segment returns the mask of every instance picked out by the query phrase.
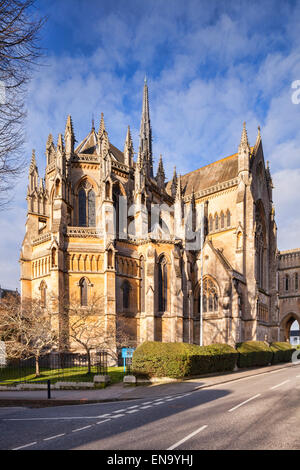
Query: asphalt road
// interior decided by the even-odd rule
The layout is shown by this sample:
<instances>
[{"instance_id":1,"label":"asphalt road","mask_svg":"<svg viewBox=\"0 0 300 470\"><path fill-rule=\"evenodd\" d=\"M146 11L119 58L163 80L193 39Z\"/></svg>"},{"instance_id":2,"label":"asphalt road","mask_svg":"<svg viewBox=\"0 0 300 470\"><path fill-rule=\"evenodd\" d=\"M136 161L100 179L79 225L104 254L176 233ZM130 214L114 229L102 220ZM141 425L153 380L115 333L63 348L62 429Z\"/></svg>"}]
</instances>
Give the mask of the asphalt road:
<instances>
[{"instance_id":1,"label":"asphalt road","mask_svg":"<svg viewBox=\"0 0 300 470\"><path fill-rule=\"evenodd\" d=\"M0 408L0 449L27 450L53 449L58 450L76 449L107 450L201 450L230 449L234 450L281 449L300 449L300 367L296 366L213 386L209 388L178 395L169 395L162 398L145 399L108 403L32 409L20 408Z\"/></svg>"}]
</instances>

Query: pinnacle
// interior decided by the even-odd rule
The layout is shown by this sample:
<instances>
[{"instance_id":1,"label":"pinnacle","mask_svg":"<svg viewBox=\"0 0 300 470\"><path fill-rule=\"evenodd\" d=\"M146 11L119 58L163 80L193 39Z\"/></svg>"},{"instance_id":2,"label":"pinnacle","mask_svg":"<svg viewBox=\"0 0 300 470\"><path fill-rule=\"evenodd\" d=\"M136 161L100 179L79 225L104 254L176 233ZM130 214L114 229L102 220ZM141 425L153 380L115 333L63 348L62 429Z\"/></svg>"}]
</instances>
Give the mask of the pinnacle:
<instances>
[{"instance_id":1,"label":"pinnacle","mask_svg":"<svg viewBox=\"0 0 300 470\"><path fill-rule=\"evenodd\" d=\"M246 126L246 122L243 123L243 128L241 137L240 146L244 146L249 147L249 145L247 133Z\"/></svg>"},{"instance_id":2,"label":"pinnacle","mask_svg":"<svg viewBox=\"0 0 300 470\"><path fill-rule=\"evenodd\" d=\"M73 125L71 115L68 115L66 124L65 133L66 135L67 131L68 131L72 133L72 134L74 133L73 129Z\"/></svg>"},{"instance_id":3,"label":"pinnacle","mask_svg":"<svg viewBox=\"0 0 300 470\"><path fill-rule=\"evenodd\" d=\"M104 134L105 129L104 116L103 112L101 113L101 117L100 124L98 134L100 136L102 136L103 132Z\"/></svg>"}]
</instances>

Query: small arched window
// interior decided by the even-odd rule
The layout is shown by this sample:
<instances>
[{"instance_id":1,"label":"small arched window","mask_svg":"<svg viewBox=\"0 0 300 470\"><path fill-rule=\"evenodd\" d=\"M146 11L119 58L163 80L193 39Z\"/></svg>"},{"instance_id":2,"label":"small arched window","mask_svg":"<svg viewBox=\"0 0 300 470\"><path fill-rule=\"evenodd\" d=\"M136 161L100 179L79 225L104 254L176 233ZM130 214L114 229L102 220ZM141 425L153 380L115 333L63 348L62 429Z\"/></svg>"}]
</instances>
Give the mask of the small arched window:
<instances>
[{"instance_id":1,"label":"small arched window","mask_svg":"<svg viewBox=\"0 0 300 470\"><path fill-rule=\"evenodd\" d=\"M55 247L53 247L51 251L51 263L52 267L56 267L57 265L57 251Z\"/></svg>"},{"instance_id":2,"label":"small arched window","mask_svg":"<svg viewBox=\"0 0 300 470\"><path fill-rule=\"evenodd\" d=\"M88 304L88 284L86 278L82 278L79 283L80 289L80 302L81 306L87 306Z\"/></svg>"},{"instance_id":3,"label":"small arched window","mask_svg":"<svg viewBox=\"0 0 300 470\"><path fill-rule=\"evenodd\" d=\"M285 284L284 282L285 286L285 291L289 291L289 276L287 275L285 275Z\"/></svg>"},{"instance_id":4,"label":"small arched window","mask_svg":"<svg viewBox=\"0 0 300 470\"><path fill-rule=\"evenodd\" d=\"M221 212L220 220L221 228L222 229L224 228L225 224L225 219L224 214L225 213Z\"/></svg>"},{"instance_id":5,"label":"small arched window","mask_svg":"<svg viewBox=\"0 0 300 470\"><path fill-rule=\"evenodd\" d=\"M217 213L215 216L215 230L218 230L219 228L219 217Z\"/></svg>"},{"instance_id":6,"label":"small arched window","mask_svg":"<svg viewBox=\"0 0 300 470\"><path fill-rule=\"evenodd\" d=\"M108 180L105 185L105 197L106 199L110 199L110 183Z\"/></svg>"},{"instance_id":7,"label":"small arched window","mask_svg":"<svg viewBox=\"0 0 300 470\"><path fill-rule=\"evenodd\" d=\"M299 282L298 273L295 273L294 279L295 291L298 291L299 287Z\"/></svg>"},{"instance_id":8,"label":"small arched window","mask_svg":"<svg viewBox=\"0 0 300 470\"><path fill-rule=\"evenodd\" d=\"M40 302L42 307L45 308L46 308L47 304L47 297L46 293L47 287L45 282L43 280L40 285Z\"/></svg>"},{"instance_id":9,"label":"small arched window","mask_svg":"<svg viewBox=\"0 0 300 470\"><path fill-rule=\"evenodd\" d=\"M209 217L209 232L212 232L213 230L213 219L211 215Z\"/></svg>"},{"instance_id":10,"label":"small arched window","mask_svg":"<svg viewBox=\"0 0 300 470\"><path fill-rule=\"evenodd\" d=\"M231 225L231 214L229 210L227 210L226 219L227 217L227 227L230 227Z\"/></svg>"}]
</instances>

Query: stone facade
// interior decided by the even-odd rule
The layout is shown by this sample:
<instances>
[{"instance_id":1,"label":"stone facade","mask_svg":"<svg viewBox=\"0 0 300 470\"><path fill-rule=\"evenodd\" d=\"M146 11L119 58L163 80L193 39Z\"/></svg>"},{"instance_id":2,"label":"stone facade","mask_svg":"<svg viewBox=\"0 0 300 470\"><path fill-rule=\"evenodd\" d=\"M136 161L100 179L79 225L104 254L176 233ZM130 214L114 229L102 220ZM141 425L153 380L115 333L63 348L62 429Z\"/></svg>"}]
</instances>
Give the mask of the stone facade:
<instances>
[{"instance_id":1,"label":"stone facade","mask_svg":"<svg viewBox=\"0 0 300 470\"><path fill-rule=\"evenodd\" d=\"M281 340L289 341L290 335L290 330L292 323L296 320L300 324L300 249L296 249L292 250L282 251L278 253L278 277L277 279L279 295L280 315L280 336Z\"/></svg>"},{"instance_id":2,"label":"stone facade","mask_svg":"<svg viewBox=\"0 0 300 470\"><path fill-rule=\"evenodd\" d=\"M72 119L68 116L64 137L60 133L56 146L50 134L46 146L46 170L44 179L39 179L34 150L29 171L29 183L27 195L28 213L21 255L21 271L22 299L38 297L46 304L50 292L56 296L56 306L53 310L53 327L58 329L60 335L67 334L67 320L62 313L62 302L75 295L85 304L92 293L102 295L107 328L115 328L117 316L124 317L134 345L146 340L181 341L199 344L201 330L204 344L223 342L231 344L245 340L277 340L279 328L279 309L276 279L278 259L270 169L265 164L260 129L254 147L249 146L245 123L236 153L185 175L177 175L176 170L171 181L166 183L162 157L159 161L157 175L153 174L152 140L147 83L145 81L139 146L137 160L133 159L134 151L129 126L127 132L123 153L110 143L102 114L98 133L93 126L86 138L76 148ZM199 312L202 304L202 331Z\"/></svg>"}]
</instances>

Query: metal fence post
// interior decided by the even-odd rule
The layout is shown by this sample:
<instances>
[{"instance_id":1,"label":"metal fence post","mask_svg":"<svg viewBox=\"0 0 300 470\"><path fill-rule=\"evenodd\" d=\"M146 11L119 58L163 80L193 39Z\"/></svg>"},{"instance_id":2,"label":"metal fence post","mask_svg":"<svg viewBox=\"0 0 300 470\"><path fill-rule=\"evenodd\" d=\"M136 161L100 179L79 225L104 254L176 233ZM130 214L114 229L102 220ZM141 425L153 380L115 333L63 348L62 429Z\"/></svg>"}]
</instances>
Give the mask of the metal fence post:
<instances>
[{"instance_id":1,"label":"metal fence post","mask_svg":"<svg viewBox=\"0 0 300 470\"><path fill-rule=\"evenodd\" d=\"M51 397L51 393L50 380L47 380L47 396L49 400Z\"/></svg>"}]
</instances>

